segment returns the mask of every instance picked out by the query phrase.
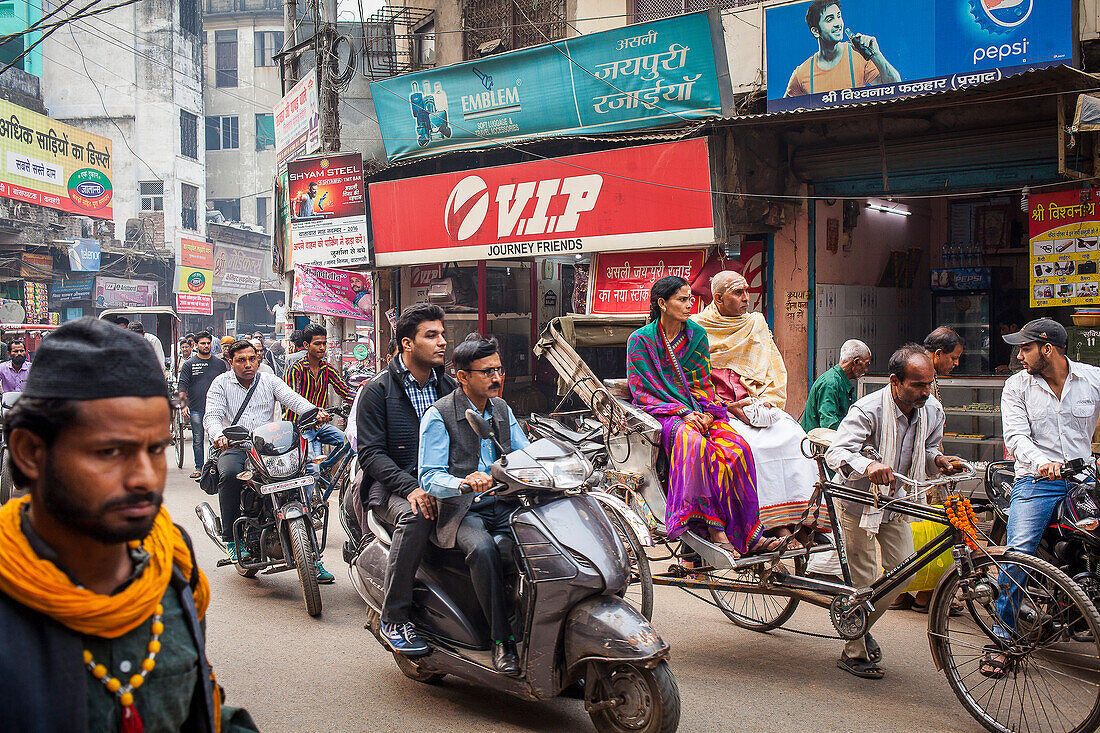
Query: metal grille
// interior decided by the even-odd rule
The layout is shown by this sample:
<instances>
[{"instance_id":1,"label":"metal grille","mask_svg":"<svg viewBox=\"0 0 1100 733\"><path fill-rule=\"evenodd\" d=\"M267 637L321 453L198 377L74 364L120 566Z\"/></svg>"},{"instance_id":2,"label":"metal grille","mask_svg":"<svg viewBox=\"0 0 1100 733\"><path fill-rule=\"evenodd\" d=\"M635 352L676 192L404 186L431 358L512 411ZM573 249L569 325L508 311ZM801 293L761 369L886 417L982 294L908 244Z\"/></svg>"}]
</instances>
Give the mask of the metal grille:
<instances>
[{"instance_id":1,"label":"metal grille","mask_svg":"<svg viewBox=\"0 0 1100 733\"><path fill-rule=\"evenodd\" d=\"M567 30L565 0L463 0L464 58L475 59L480 57L477 50L480 45L498 39L503 41L505 50L513 50L564 38Z\"/></svg>"},{"instance_id":2,"label":"metal grille","mask_svg":"<svg viewBox=\"0 0 1100 733\"><path fill-rule=\"evenodd\" d=\"M755 4L759 4L760 0L635 0L633 22L642 23L688 12L696 12L712 8L727 9Z\"/></svg>"},{"instance_id":3,"label":"metal grille","mask_svg":"<svg viewBox=\"0 0 1100 733\"><path fill-rule=\"evenodd\" d=\"M352 39L353 45L361 45L366 75L374 80L424 68L418 53L420 46L426 39L426 35L419 32L433 11L427 9L386 5L381 8L360 24L361 38ZM430 37L434 43L434 30Z\"/></svg>"}]
</instances>

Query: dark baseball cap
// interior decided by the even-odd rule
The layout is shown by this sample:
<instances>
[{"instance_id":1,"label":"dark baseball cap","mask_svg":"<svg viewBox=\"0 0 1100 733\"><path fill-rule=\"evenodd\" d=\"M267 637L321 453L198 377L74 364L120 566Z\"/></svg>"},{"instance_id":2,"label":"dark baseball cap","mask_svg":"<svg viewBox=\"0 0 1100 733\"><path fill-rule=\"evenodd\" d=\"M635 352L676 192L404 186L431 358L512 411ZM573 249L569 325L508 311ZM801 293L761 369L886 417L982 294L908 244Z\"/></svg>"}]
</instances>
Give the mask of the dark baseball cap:
<instances>
[{"instance_id":1,"label":"dark baseball cap","mask_svg":"<svg viewBox=\"0 0 1100 733\"><path fill-rule=\"evenodd\" d=\"M1068 336L1064 327L1056 321L1050 318L1039 318L1026 323L1018 332L1002 336L1005 342L1012 345L1021 345L1034 342L1041 343L1048 343L1064 349L1068 344Z\"/></svg>"}]
</instances>

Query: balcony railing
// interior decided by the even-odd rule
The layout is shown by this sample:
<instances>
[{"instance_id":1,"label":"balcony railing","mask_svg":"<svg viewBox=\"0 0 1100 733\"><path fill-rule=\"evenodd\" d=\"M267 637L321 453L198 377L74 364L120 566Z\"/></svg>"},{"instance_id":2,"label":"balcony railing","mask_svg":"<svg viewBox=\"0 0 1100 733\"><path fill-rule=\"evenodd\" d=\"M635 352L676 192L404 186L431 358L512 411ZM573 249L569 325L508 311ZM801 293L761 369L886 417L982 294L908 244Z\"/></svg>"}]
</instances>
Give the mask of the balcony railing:
<instances>
[{"instance_id":1,"label":"balcony railing","mask_svg":"<svg viewBox=\"0 0 1100 733\"><path fill-rule=\"evenodd\" d=\"M281 13L283 8L282 0L204 0L204 14L210 15L265 11Z\"/></svg>"}]
</instances>

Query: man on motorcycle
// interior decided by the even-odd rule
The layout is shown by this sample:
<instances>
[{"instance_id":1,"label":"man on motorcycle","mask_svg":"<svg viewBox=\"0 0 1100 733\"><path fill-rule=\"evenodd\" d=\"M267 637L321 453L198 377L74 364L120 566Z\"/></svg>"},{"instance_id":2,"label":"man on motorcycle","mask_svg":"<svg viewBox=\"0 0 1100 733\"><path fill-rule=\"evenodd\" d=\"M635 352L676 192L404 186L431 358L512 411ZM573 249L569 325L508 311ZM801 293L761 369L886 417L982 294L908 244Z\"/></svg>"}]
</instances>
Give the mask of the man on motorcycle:
<instances>
[{"instance_id":1,"label":"man on motorcycle","mask_svg":"<svg viewBox=\"0 0 1100 733\"><path fill-rule=\"evenodd\" d=\"M1005 446L1015 459L1015 474L1008 520L1006 546L1034 555L1056 507L1066 496L1068 486L1061 473L1063 461L1091 457L1091 437L1100 416L1100 368L1069 360L1066 355L1068 336L1062 325L1049 318L1040 318L1027 323L1018 332L1004 335L1005 343L1019 347L1019 359L1026 368L1007 378L1002 393L1001 410ZM1007 639L1014 628L1020 593L1018 589L997 599L997 612L1004 627L995 630ZM980 672L995 679L1008 673L1008 657L994 650L982 657ZM1006 572L1001 571L1001 587L1014 585Z\"/></svg>"},{"instance_id":2,"label":"man on motorcycle","mask_svg":"<svg viewBox=\"0 0 1100 733\"><path fill-rule=\"evenodd\" d=\"M330 386L343 399L350 402L355 395L332 365L327 362L327 330L319 324L310 324L303 331L303 338L306 348L306 357L297 361L286 372L285 381L293 390L321 409L328 407L328 395ZM330 468L344 456L349 447L343 433L332 424L320 424L302 434L311 442L328 445L336 448L320 464L321 479L326 485L330 478ZM289 410L287 418L297 423L298 416Z\"/></svg>"},{"instance_id":3,"label":"man on motorcycle","mask_svg":"<svg viewBox=\"0 0 1100 733\"><path fill-rule=\"evenodd\" d=\"M233 524L240 515L243 482L236 476L246 468L247 456L243 448L230 448L222 432L244 404L245 408L236 424L250 431L271 421L276 402L295 413L302 413L314 407L309 401L295 392L272 373L259 373L260 358L254 346L248 341L238 340L228 349L232 369L214 379L207 394L206 407L203 424L206 435L221 452L218 458L218 490L223 536L231 560L237 562L237 549L232 534ZM331 583L335 578L318 563L318 582ZM322 409L316 418L320 422L327 421L330 416ZM254 393L247 396L255 381Z\"/></svg>"},{"instance_id":4,"label":"man on motorcycle","mask_svg":"<svg viewBox=\"0 0 1100 733\"><path fill-rule=\"evenodd\" d=\"M443 310L436 305L416 304L403 310L396 323L395 336L399 350L384 371L361 388L354 413L359 464L363 474L352 490L360 506L373 511L384 523L394 528L384 583L385 597L381 614L382 634L393 651L410 656L422 655L430 651L409 620L414 580L428 543L436 514L435 499L416 484L417 452L421 418L436 400L454 392L457 383L443 369L447 343L444 335Z\"/></svg>"},{"instance_id":5,"label":"man on motorcycle","mask_svg":"<svg viewBox=\"0 0 1100 733\"><path fill-rule=\"evenodd\" d=\"M493 496L481 497L481 493L492 488L493 482L488 469L499 456L492 441L481 439L465 419L465 411L471 407L493 426L496 438L505 453L525 447L530 443L508 405L500 397L505 376L496 340L474 333L454 350L453 359L460 388L436 402L424 415L420 429L418 472L420 486L441 500L434 541L442 548L458 547L465 556L477 598L490 627L495 669L503 674L518 676L520 671L514 638L511 632L504 590L504 558L509 557L509 519L513 509ZM474 493L461 493L462 484L467 484Z\"/></svg>"}]
</instances>

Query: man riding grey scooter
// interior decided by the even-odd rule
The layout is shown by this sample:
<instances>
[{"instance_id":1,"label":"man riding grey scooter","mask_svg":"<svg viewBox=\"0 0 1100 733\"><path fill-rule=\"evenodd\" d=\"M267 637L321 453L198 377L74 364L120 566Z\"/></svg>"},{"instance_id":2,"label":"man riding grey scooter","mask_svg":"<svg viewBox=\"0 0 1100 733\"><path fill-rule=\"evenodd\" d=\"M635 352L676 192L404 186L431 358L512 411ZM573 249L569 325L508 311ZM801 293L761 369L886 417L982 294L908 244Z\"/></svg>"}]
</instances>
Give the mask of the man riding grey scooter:
<instances>
[{"instance_id":1,"label":"man riding grey scooter","mask_svg":"<svg viewBox=\"0 0 1100 733\"><path fill-rule=\"evenodd\" d=\"M438 401L425 413L421 423L418 473L420 486L439 499L439 513L435 534L435 543L444 548L456 547L463 552L479 604L489 624L493 648L493 662L497 672L518 677L521 672L509 621L504 588L504 557L508 557L509 517L514 509L494 496L479 496L494 484L487 471L498 456L492 441L480 438L466 420L465 413L471 407L492 425L504 453L528 447L529 442L511 410L500 396L504 379L497 341L474 333L454 350L453 359L460 388ZM474 493L460 493L461 484L468 484Z\"/></svg>"},{"instance_id":2,"label":"man riding grey scooter","mask_svg":"<svg viewBox=\"0 0 1100 733\"><path fill-rule=\"evenodd\" d=\"M386 370L363 386L357 402L356 419L358 460L364 475L358 485L359 501L387 524L394 528L384 583L385 600L381 609L382 635L392 651L412 657L429 653L429 648L419 636L409 618L415 576L428 544L436 513L435 499L416 485L417 449L420 420L434 402L455 390L455 380L443 371L446 344L442 308L429 304L416 304L403 310L396 323L395 334L398 350Z\"/></svg>"}]
</instances>

